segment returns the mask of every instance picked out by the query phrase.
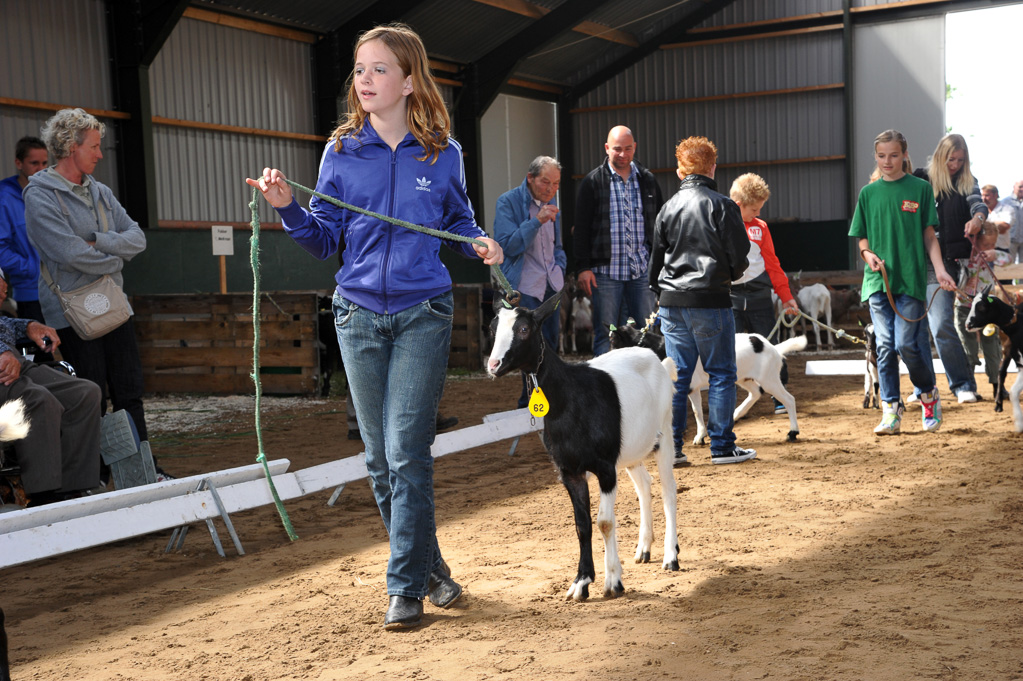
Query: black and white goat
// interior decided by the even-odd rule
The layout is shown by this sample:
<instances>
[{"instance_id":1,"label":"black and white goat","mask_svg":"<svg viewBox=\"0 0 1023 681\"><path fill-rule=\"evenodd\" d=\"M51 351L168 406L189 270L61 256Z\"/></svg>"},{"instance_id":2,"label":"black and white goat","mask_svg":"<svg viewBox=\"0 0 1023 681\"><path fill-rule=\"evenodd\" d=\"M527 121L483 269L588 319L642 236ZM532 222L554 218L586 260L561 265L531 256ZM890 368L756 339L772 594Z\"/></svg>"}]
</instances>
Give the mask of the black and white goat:
<instances>
[{"instance_id":1,"label":"black and white goat","mask_svg":"<svg viewBox=\"0 0 1023 681\"><path fill-rule=\"evenodd\" d=\"M765 391L771 394L786 407L790 422L790 430L787 434L787 441L796 441L799 432L795 400L782 383L780 375L784 357L793 352L805 349L807 342L806 335L797 336L775 345L759 334L740 334L735 336L736 370L736 384L748 392L747 398L734 410L733 420L737 421L747 414ZM709 390L709 377L698 359L690 385L690 402L693 407L698 430L692 444L701 446L707 436L700 391Z\"/></svg>"},{"instance_id":2,"label":"black and white goat","mask_svg":"<svg viewBox=\"0 0 1023 681\"><path fill-rule=\"evenodd\" d=\"M865 342L865 356L866 364L864 376L865 384L865 390L863 404L864 409L872 408L879 409L879 381L876 339L874 332L874 327L872 323L868 323L863 328L863 335Z\"/></svg>"},{"instance_id":3,"label":"black and white goat","mask_svg":"<svg viewBox=\"0 0 1023 681\"><path fill-rule=\"evenodd\" d=\"M542 341L541 324L557 307L558 296L551 297L534 311L521 308L500 310L492 325L495 343L486 369L493 378L521 369L531 376L550 404L544 420L543 441L572 502L580 552L577 574L566 596L580 602L588 597L588 586L595 578L592 550L592 527L587 473L595 475L601 488L597 522L605 544L604 596L611 599L623 593L622 568L618 553L614 507L617 490L617 469L625 468L633 482L640 502L640 529L635 562L648 562L653 538L651 479L642 461L652 455L656 460L661 483L665 522L663 568L679 570L676 519L676 485L673 473L672 398L676 367L670 359L660 362L652 351L636 348L613 351L583 363L565 363Z\"/></svg>"},{"instance_id":4,"label":"black and white goat","mask_svg":"<svg viewBox=\"0 0 1023 681\"><path fill-rule=\"evenodd\" d=\"M785 405L790 421L790 430L787 436L787 441L795 441L799 433L795 399L787 390L781 381L780 374L784 357L790 353L804 349L807 343L806 336L798 336L774 345L758 334L737 334L735 347L737 375L736 384L748 391L748 397L734 410L733 417L736 421L745 415L759 399L763 392L767 391ZM659 357L665 357L663 336L649 332L643 333L631 323L610 332L611 348L646 347L658 353ZM708 434L703 410L701 391L709 389L709 377L704 370L701 362L698 358L691 380L688 398L694 413L697 431L693 441L693 445L703 445Z\"/></svg>"},{"instance_id":5,"label":"black and white goat","mask_svg":"<svg viewBox=\"0 0 1023 681\"><path fill-rule=\"evenodd\" d=\"M1020 394L1023 389L1023 305L1011 305L991 294L991 285L988 285L973 298L971 308L964 325L968 332L980 331L989 324L995 324L1008 338L1008 351L1003 343L1003 354L999 370L995 402L995 411L1002 412L1004 389L1009 363L1014 360L1019 372L1009 395L1013 411L1015 431L1023 434L1023 412L1020 405Z\"/></svg>"},{"instance_id":6,"label":"black and white goat","mask_svg":"<svg viewBox=\"0 0 1023 681\"><path fill-rule=\"evenodd\" d=\"M658 331L654 330L652 324L648 323L643 329L638 328L635 321L630 318L625 326L610 325L609 341L611 349L616 349L632 347L643 347L651 350L662 360L666 358L665 342L662 334Z\"/></svg>"}]
</instances>

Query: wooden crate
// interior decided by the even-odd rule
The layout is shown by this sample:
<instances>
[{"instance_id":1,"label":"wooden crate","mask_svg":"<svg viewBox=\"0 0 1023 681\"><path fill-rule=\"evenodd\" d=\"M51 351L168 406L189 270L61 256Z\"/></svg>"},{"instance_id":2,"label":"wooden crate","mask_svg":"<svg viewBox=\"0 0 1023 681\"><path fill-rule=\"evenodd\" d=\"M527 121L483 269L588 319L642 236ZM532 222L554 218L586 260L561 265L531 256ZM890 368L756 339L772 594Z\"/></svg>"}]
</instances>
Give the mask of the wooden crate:
<instances>
[{"instance_id":1,"label":"wooden crate","mask_svg":"<svg viewBox=\"0 0 1023 681\"><path fill-rule=\"evenodd\" d=\"M480 370L483 366L482 354L482 284L453 285L454 315L448 368L462 368L474 371Z\"/></svg>"},{"instance_id":2,"label":"wooden crate","mask_svg":"<svg viewBox=\"0 0 1023 681\"><path fill-rule=\"evenodd\" d=\"M253 394L255 389L251 376L253 361L252 295L238 294L151 295L131 297L144 374L144 385L147 392L195 392L221 394ZM263 392L269 394L316 394L319 388L320 360L318 332L318 292L270 292L263 295L260 307L260 375Z\"/></svg>"}]
</instances>

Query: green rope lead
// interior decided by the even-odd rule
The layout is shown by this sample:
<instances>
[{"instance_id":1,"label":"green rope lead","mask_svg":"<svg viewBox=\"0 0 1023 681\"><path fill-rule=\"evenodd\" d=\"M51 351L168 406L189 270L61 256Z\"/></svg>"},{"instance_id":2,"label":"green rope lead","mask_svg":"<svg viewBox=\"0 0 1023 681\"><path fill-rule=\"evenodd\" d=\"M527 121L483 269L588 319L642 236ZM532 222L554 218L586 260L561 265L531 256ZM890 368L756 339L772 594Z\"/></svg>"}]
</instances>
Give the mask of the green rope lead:
<instances>
[{"instance_id":1,"label":"green rope lead","mask_svg":"<svg viewBox=\"0 0 1023 681\"><path fill-rule=\"evenodd\" d=\"M257 436L258 450L257 462L262 463L267 481L273 497L276 507L291 541L298 539L286 510L283 505L272 479L264 451L261 427L261 412L260 345L261 340L260 327L260 279L259 246L260 222L258 215L258 190L254 187L252 191L252 200L250 204L252 235L250 241L250 257L253 276L253 370L251 376L255 385L255 428Z\"/></svg>"},{"instance_id":2,"label":"green rope lead","mask_svg":"<svg viewBox=\"0 0 1023 681\"><path fill-rule=\"evenodd\" d=\"M481 246L486 247L485 243L477 239L430 228L380 214L343 202L336 198L319 192L290 180L284 179L290 186L329 202L339 207L369 216L383 221L425 234L452 241L470 243ZM491 269L500 286L505 292L506 299L513 304L518 304L520 297L519 293L514 290L498 265L492 265Z\"/></svg>"}]
</instances>

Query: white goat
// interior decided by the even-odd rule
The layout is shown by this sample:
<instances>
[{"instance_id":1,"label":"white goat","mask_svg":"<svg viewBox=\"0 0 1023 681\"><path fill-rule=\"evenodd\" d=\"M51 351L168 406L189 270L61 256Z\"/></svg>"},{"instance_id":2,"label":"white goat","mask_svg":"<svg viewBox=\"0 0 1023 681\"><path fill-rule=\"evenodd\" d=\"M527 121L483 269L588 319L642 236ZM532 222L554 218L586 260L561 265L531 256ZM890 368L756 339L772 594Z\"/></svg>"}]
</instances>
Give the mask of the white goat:
<instances>
[{"instance_id":1,"label":"white goat","mask_svg":"<svg viewBox=\"0 0 1023 681\"><path fill-rule=\"evenodd\" d=\"M736 334L735 342L737 377L736 383L750 393L734 412L733 417L736 421L743 417L758 400L765 390L785 405L790 421L790 430L787 436L788 441L795 441L799 432L794 398L782 384L780 375L784 355L806 348L806 336L798 336L774 346L759 334ZM699 359L693 373L688 396L696 418L697 432L692 444L701 446L707 436L700 391L709 389L709 379Z\"/></svg>"},{"instance_id":2,"label":"white goat","mask_svg":"<svg viewBox=\"0 0 1023 681\"><path fill-rule=\"evenodd\" d=\"M640 504L640 529L635 562L649 562L653 535L651 505L651 479L642 462L650 456L656 459L660 478L665 521L663 568L678 571L678 544L676 522L676 485L673 473L672 396L677 375L671 358L661 362L649 349L635 348L616 350L584 363L565 363L544 343L540 327L558 305L556 295L533 311L522 308L502 309L492 323L495 343L486 368L492 378L521 370L531 375L548 400L550 407L544 419L543 441L572 502L580 552L577 574L566 596L579 602L588 598L588 586L595 578L592 551L592 526L587 475L592 473L598 480L601 494L596 522L605 542L605 598L615 598L624 591L617 541L614 508L617 491L617 470L624 468L632 479Z\"/></svg>"},{"instance_id":3,"label":"white goat","mask_svg":"<svg viewBox=\"0 0 1023 681\"><path fill-rule=\"evenodd\" d=\"M580 335L589 342L592 348L593 333L592 314L592 305L590 299L584 295L579 295L575 299L572 311L569 319L571 344L573 354L578 353L576 340L578 335Z\"/></svg>"},{"instance_id":4,"label":"white goat","mask_svg":"<svg viewBox=\"0 0 1023 681\"><path fill-rule=\"evenodd\" d=\"M801 318L801 326L803 334L806 334L806 317L814 320L813 325L816 336L816 349L821 350L821 338L820 327L816 320L820 319L821 315L824 315L826 324L830 327L832 322L831 293L825 284L817 283L801 288L797 295L798 302L801 311L807 316ZM831 330L827 329L828 349L834 349L834 340Z\"/></svg>"}]
</instances>

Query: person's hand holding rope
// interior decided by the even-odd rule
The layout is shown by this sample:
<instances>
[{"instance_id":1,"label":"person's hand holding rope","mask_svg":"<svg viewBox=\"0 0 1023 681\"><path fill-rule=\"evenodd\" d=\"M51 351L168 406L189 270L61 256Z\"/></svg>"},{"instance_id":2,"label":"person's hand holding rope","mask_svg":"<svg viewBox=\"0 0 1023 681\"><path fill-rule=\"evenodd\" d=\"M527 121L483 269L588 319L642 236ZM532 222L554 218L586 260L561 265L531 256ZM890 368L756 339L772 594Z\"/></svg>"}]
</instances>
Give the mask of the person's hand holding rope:
<instances>
[{"instance_id":1,"label":"person's hand holding rope","mask_svg":"<svg viewBox=\"0 0 1023 681\"><path fill-rule=\"evenodd\" d=\"M978 213L972 217L964 226L964 232L967 237L974 236L980 233L982 229L984 221L984 217Z\"/></svg>"},{"instance_id":2,"label":"person's hand holding rope","mask_svg":"<svg viewBox=\"0 0 1023 681\"><path fill-rule=\"evenodd\" d=\"M258 180L246 178L246 184L258 188L268 203L275 208L285 208L293 202L293 194L285 176L280 170L267 167L263 171L262 177Z\"/></svg>"}]
</instances>

